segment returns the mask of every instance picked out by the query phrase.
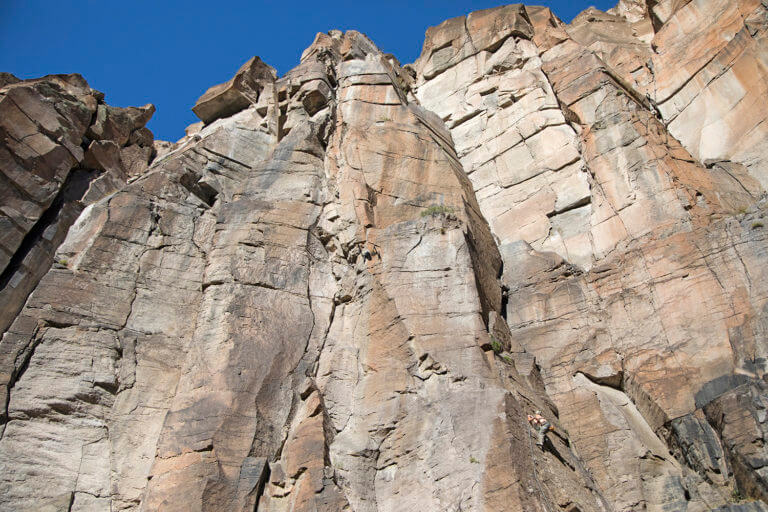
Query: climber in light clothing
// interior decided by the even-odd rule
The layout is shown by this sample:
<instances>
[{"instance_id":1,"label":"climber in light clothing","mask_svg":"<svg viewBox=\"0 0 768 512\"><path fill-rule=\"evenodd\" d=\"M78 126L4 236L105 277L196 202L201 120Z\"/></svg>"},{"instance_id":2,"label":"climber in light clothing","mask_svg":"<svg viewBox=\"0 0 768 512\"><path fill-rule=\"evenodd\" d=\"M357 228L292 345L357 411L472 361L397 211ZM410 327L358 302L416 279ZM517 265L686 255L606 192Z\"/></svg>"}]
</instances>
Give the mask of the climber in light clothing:
<instances>
[{"instance_id":1,"label":"climber in light clothing","mask_svg":"<svg viewBox=\"0 0 768 512\"><path fill-rule=\"evenodd\" d=\"M552 427L549 421L541 415L541 411L536 410L534 415L528 415L527 419L529 423L537 433L537 446L542 447L547 433Z\"/></svg>"}]
</instances>

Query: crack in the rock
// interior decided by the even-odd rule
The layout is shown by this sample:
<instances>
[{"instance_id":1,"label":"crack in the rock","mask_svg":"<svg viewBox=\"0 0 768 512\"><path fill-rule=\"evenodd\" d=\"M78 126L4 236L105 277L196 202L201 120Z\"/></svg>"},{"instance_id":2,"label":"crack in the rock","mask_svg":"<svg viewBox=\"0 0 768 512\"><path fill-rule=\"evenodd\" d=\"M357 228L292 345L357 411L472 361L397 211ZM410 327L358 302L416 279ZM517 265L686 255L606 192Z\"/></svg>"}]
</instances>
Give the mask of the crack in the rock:
<instances>
[{"instance_id":1,"label":"crack in the rock","mask_svg":"<svg viewBox=\"0 0 768 512\"><path fill-rule=\"evenodd\" d=\"M248 170L253 170L253 167L249 165L221 153L215 151L205 146L201 145L199 148L215 156L244 167ZM197 146L193 149L197 150Z\"/></svg>"}]
</instances>

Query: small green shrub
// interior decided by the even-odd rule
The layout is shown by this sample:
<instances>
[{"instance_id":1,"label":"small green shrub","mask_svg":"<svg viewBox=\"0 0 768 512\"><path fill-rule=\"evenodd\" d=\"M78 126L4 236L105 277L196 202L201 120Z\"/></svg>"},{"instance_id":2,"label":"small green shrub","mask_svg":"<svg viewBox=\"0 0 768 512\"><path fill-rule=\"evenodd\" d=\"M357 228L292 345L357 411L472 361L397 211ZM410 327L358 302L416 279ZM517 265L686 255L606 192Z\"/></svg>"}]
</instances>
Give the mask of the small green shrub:
<instances>
[{"instance_id":1,"label":"small green shrub","mask_svg":"<svg viewBox=\"0 0 768 512\"><path fill-rule=\"evenodd\" d=\"M496 353L500 353L503 349L502 343L495 338L495 337L491 336L491 346L492 350Z\"/></svg>"},{"instance_id":2,"label":"small green shrub","mask_svg":"<svg viewBox=\"0 0 768 512\"><path fill-rule=\"evenodd\" d=\"M444 215L452 214L454 210L452 208L441 205L432 205L421 211L421 217L431 216Z\"/></svg>"},{"instance_id":3,"label":"small green shrub","mask_svg":"<svg viewBox=\"0 0 768 512\"><path fill-rule=\"evenodd\" d=\"M502 355L501 357L504 362L508 364L513 364L513 359L508 355Z\"/></svg>"},{"instance_id":4,"label":"small green shrub","mask_svg":"<svg viewBox=\"0 0 768 512\"><path fill-rule=\"evenodd\" d=\"M755 229L759 228L764 227L764 224L761 222L754 222L751 227L753 228L751 229Z\"/></svg>"},{"instance_id":5,"label":"small green shrub","mask_svg":"<svg viewBox=\"0 0 768 512\"><path fill-rule=\"evenodd\" d=\"M471 457L470 455L469 460L470 463L479 464L479 460L478 460L472 456Z\"/></svg>"},{"instance_id":6,"label":"small green shrub","mask_svg":"<svg viewBox=\"0 0 768 512\"><path fill-rule=\"evenodd\" d=\"M734 503L749 503L759 501L754 498L749 497L742 495L738 488L734 488L731 492L730 497L730 501Z\"/></svg>"}]
</instances>

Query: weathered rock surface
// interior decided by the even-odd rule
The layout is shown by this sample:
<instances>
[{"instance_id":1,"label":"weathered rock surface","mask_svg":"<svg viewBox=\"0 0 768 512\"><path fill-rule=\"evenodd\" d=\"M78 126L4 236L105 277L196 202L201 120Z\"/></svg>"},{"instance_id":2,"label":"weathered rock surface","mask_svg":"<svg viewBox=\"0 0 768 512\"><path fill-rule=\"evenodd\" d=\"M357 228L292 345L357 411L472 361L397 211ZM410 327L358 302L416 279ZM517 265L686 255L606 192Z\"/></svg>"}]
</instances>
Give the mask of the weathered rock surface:
<instances>
[{"instance_id":1,"label":"weathered rock surface","mask_svg":"<svg viewBox=\"0 0 768 512\"><path fill-rule=\"evenodd\" d=\"M51 266L55 250L64 239L70 226L87 205L121 188L129 177L143 173L153 156L153 135L144 126L154 111L152 104L139 108L115 108L103 103L104 94L90 88L80 75L55 75L33 80L19 80L5 73L0 93L0 242L0 333L6 330L40 279Z\"/></svg>"},{"instance_id":2,"label":"weathered rock surface","mask_svg":"<svg viewBox=\"0 0 768 512\"><path fill-rule=\"evenodd\" d=\"M192 109L201 119L175 144L155 140L145 125L154 107L113 109L76 74L24 81L0 74L1 179L14 185L2 189L4 267L0 355L0 510L321 511L479 510L490 511L768 511L768 384L768 237L765 230L766 147L766 3L753 0L622 0L607 14L590 8L566 26L546 8L514 5L472 13L428 29L421 58L405 67L357 31L319 33L296 67L280 78L255 56L228 82L209 89ZM543 450L536 447L524 416L538 409L555 424Z\"/></svg>"},{"instance_id":3,"label":"weathered rock surface","mask_svg":"<svg viewBox=\"0 0 768 512\"><path fill-rule=\"evenodd\" d=\"M608 502L617 510L710 510L730 502L734 485L753 498L765 499L762 443L765 301L763 269L766 255L763 214L765 144L751 143L749 157L733 142L748 133L760 140L761 123L749 124L767 114L765 101L755 106L748 117L736 114L725 136L704 131L708 118L692 116L697 130L675 123L681 109L672 116L663 103L685 83L701 83L688 97L710 94L717 109L732 96L695 77L707 60L722 54L720 74L727 74L737 54L742 66L754 66L756 81L765 71L765 51L759 50L766 23L764 4L699 2L669 4L665 15L649 15L645 2L621 2L611 14L588 9L566 27L543 8L526 8L534 35L498 38L494 50L463 57L439 75L427 73L437 53L429 34L416 68L418 75L417 97L446 121L483 212L500 244L508 297L506 316L514 339L536 358L548 393L557 406L572 441ZM739 50L719 47L683 24L704 34L742 33ZM450 31L464 22L453 20L433 29L456 41L473 41L475 33ZM694 39L707 57L685 66ZM703 156L700 141L723 145L721 153ZM711 112L717 124L732 114L729 107ZM746 85L742 96L759 95L764 84ZM721 12L742 14L714 21L708 17ZM666 86L674 72L679 86Z\"/></svg>"}]
</instances>

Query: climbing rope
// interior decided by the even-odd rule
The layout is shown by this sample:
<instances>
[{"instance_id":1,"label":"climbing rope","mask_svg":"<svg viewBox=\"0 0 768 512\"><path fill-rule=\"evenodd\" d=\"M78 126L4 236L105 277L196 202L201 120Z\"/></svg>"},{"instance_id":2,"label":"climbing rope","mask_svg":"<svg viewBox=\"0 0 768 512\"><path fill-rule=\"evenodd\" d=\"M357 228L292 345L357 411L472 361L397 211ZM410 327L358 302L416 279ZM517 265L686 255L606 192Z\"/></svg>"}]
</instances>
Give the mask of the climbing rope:
<instances>
[{"instance_id":1,"label":"climbing rope","mask_svg":"<svg viewBox=\"0 0 768 512\"><path fill-rule=\"evenodd\" d=\"M533 469L533 474L537 484L540 494L542 498L542 502L547 512L551 512L547 503L547 499L544 492L538 477L536 467L536 463L532 446L532 437L529 432L528 438L529 440L529 446L532 463Z\"/></svg>"}]
</instances>

